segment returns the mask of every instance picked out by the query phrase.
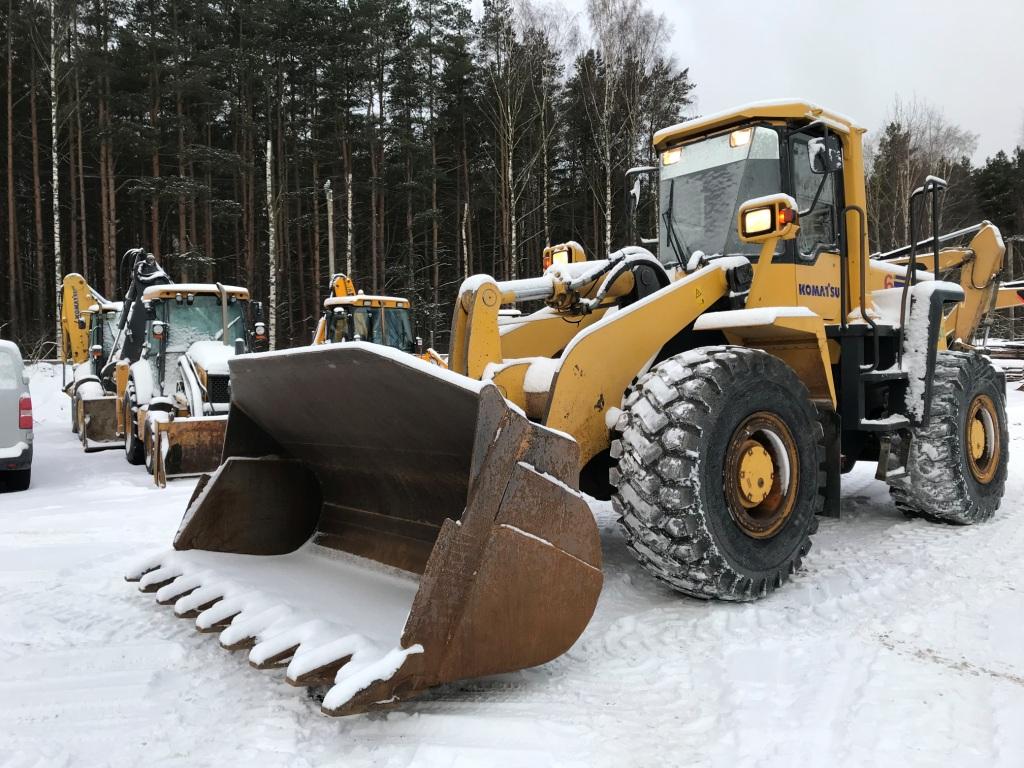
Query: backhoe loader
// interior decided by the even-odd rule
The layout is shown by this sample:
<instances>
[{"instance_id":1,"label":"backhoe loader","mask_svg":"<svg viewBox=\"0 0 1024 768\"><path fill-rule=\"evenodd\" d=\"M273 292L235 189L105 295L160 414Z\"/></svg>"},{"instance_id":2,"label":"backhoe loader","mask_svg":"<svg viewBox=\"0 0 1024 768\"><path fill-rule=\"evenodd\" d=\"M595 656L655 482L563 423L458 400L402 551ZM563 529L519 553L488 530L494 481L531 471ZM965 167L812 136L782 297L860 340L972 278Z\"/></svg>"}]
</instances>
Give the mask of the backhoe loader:
<instances>
[{"instance_id":1,"label":"backhoe loader","mask_svg":"<svg viewBox=\"0 0 1024 768\"><path fill-rule=\"evenodd\" d=\"M257 320L250 329L248 289L231 285L171 283L147 287L141 296L147 315L142 357L135 363L118 368L119 425L129 463L145 463L158 486L164 487L168 478L209 472L218 466L231 396L228 363L234 355L250 352L259 337L264 335L262 320Z\"/></svg>"},{"instance_id":2,"label":"backhoe loader","mask_svg":"<svg viewBox=\"0 0 1024 768\"><path fill-rule=\"evenodd\" d=\"M423 349L423 339L414 335L411 318L411 308L409 300L401 297L368 295L356 290L353 281L346 275L339 273L332 277L330 285L330 295L324 300L323 313L314 332L313 345L360 341L365 341L383 345L402 351L416 354L426 361L443 366L447 365L443 357L433 349Z\"/></svg>"},{"instance_id":3,"label":"backhoe loader","mask_svg":"<svg viewBox=\"0 0 1024 768\"><path fill-rule=\"evenodd\" d=\"M85 281L82 275L70 272L62 281L60 356L64 363L64 390L71 400L71 415L72 431L80 436L84 447L87 451L120 445L115 441L102 442L88 436L97 432L97 426L90 425L96 413L86 415L84 402L103 397L105 392L103 383L102 370L109 356L116 336L122 306L121 302L109 302ZM67 377L67 365L71 365L71 377ZM83 429L82 421L89 421Z\"/></svg>"},{"instance_id":4,"label":"backhoe loader","mask_svg":"<svg viewBox=\"0 0 1024 768\"><path fill-rule=\"evenodd\" d=\"M210 471L218 465L230 395L227 360L237 352L247 352L266 335L258 303L251 308L256 321L250 330L248 290L217 284L174 284L152 256L141 249L131 249L122 259L130 263L131 279L123 305L106 302L77 275L65 277L62 322L65 345L73 360L82 356L81 349L92 338L88 350L92 368L77 367L73 392L80 438L86 449L123 445L129 463L145 464L159 486L169 477ZM79 309L85 295L94 302L85 310Z\"/></svg>"},{"instance_id":5,"label":"backhoe loader","mask_svg":"<svg viewBox=\"0 0 1024 768\"><path fill-rule=\"evenodd\" d=\"M169 282L169 278L151 256L139 248L127 250L121 260L122 267L130 262L131 276L124 301L110 305L77 274L68 275L63 282L61 316L63 355L73 360L83 345L90 343L89 353L93 358L92 376L87 368L77 367L77 374L83 377L83 386L67 390L72 397L74 420L83 448L87 451L123 445L115 375L117 365L127 366L136 362L142 353L145 316L141 292L149 285ZM81 307L90 300L98 309L106 307L111 311L102 312L103 322L98 324L95 313L84 314Z\"/></svg>"},{"instance_id":6,"label":"backhoe loader","mask_svg":"<svg viewBox=\"0 0 1024 768\"><path fill-rule=\"evenodd\" d=\"M904 513L959 525L987 520L998 509L1008 470L1004 378L971 344L980 320L994 304L1004 249L997 229L986 222L966 233L967 247L944 247L938 231L918 245L925 222L933 222L944 181L931 177L911 196L911 248L888 259L870 257L861 128L839 114L802 102L768 102L682 123L654 134L657 167L630 171L655 176L658 202L657 252L630 245L598 261L570 258L570 244L552 249L550 266L541 277L501 282L483 274L465 280L455 303L448 371L378 345L356 342L231 359L233 388L222 466L197 486L170 552L154 556L127 575L230 649L245 649L256 668L282 666L293 685L327 685L322 710L336 716L392 705L436 684L542 664L567 650L587 625L602 587L600 537L580 488L612 499L629 548L648 573L688 596L739 601L759 599L777 589L802 565L821 516L840 514L840 475L859 461L870 461ZM545 306L510 323L498 323L502 307L540 301ZM958 264L959 282L938 278Z\"/></svg>"}]
</instances>

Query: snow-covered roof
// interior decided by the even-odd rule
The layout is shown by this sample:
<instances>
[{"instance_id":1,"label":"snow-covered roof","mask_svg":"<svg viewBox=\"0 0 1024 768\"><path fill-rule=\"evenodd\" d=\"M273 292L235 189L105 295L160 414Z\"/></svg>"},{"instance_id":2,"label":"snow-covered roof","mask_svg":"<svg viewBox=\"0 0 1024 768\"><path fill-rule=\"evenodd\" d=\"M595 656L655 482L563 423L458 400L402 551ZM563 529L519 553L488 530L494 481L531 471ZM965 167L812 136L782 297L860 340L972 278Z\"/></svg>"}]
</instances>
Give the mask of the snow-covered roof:
<instances>
[{"instance_id":1,"label":"snow-covered roof","mask_svg":"<svg viewBox=\"0 0 1024 768\"><path fill-rule=\"evenodd\" d=\"M659 130L654 134L653 143L656 147L670 140L687 136L706 130L754 118L779 118L790 117L795 113L804 115L808 120L817 120L827 123L831 129L844 133L854 130L861 130L852 119L839 113L827 110L812 102L800 99L782 99L755 102L682 122Z\"/></svg>"},{"instance_id":2,"label":"snow-covered roof","mask_svg":"<svg viewBox=\"0 0 1024 768\"><path fill-rule=\"evenodd\" d=\"M20 360L21 358L21 353L19 347L14 342L6 340L0 340L0 351L13 354L15 356Z\"/></svg>"},{"instance_id":3,"label":"snow-covered roof","mask_svg":"<svg viewBox=\"0 0 1024 768\"><path fill-rule=\"evenodd\" d=\"M185 294L189 293L196 294L216 294L220 292L217 285L208 283L177 283L148 286L143 293L143 300L161 296L172 296L178 293ZM250 294L247 288L229 285L224 285L223 288L230 294L239 298L248 299Z\"/></svg>"},{"instance_id":4,"label":"snow-covered roof","mask_svg":"<svg viewBox=\"0 0 1024 768\"><path fill-rule=\"evenodd\" d=\"M371 305L377 304L392 303L397 304L401 307L408 308L409 304L409 300L405 298L399 297L380 295L357 294L339 297L330 297L325 299L324 306L329 307L344 305L363 305L367 303Z\"/></svg>"}]
</instances>

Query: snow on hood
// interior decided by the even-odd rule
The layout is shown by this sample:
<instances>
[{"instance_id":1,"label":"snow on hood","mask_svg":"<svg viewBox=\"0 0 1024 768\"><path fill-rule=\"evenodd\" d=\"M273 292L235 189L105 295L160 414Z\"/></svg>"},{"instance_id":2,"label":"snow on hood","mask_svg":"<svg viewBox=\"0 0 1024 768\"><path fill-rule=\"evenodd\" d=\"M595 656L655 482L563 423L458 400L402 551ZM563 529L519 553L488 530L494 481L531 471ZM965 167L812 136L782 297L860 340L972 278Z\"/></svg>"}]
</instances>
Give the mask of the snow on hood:
<instances>
[{"instance_id":1,"label":"snow on hood","mask_svg":"<svg viewBox=\"0 0 1024 768\"><path fill-rule=\"evenodd\" d=\"M229 374L228 360L234 356L234 348L219 341L207 340L201 340L193 343L188 350L188 357L197 365L205 370L207 374L224 375Z\"/></svg>"}]
</instances>

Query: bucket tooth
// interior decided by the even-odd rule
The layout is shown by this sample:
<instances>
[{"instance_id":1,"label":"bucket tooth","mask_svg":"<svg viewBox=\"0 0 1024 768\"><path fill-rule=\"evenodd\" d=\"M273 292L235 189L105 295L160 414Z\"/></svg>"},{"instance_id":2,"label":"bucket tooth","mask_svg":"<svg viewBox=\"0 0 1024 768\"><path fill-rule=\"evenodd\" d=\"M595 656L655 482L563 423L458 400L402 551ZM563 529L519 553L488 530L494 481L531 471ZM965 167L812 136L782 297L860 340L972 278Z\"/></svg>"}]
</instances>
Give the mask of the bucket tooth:
<instances>
[{"instance_id":1,"label":"bucket tooth","mask_svg":"<svg viewBox=\"0 0 1024 768\"><path fill-rule=\"evenodd\" d=\"M160 588L156 593L156 599L158 604L166 606L174 605L177 600L190 594L202 585L200 577L181 575L168 584Z\"/></svg>"},{"instance_id":2,"label":"bucket tooth","mask_svg":"<svg viewBox=\"0 0 1024 768\"><path fill-rule=\"evenodd\" d=\"M174 613L181 618L189 618L193 619L199 616L202 612L207 610L224 597L224 591L220 589L206 586L202 586L176 601L174 605Z\"/></svg>"},{"instance_id":3,"label":"bucket tooth","mask_svg":"<svg viewBox=\"0 0 1024 768\"><path fill-rule=\"evenodd\" d=\"M168 585L181 575L181 570L172 566L164 566L149 571L139 579L139 590L146 593L153 593L157 592L162 588Z\"/></svg>"},{"instance_id":4,"label":"bucket tooth","mask_svg":"<svg viewBox=\"0 0 1024 768\"><path fill-rule=\"evenodd\" d=\"M286 676L286 681L290 684L297 687L309 687L329 685L333 684L340 669L352 659L351 654L328 662L295 677Z\"/></svg>"},{"instance_id":5,"label":"bucket tooth","mask_svg":"<svg viewBox=\"0 0 1024 768\"><path fill-rule=\"evenodd\" d=\"M289 665L286 674L286 679L289 684L296 686L326 685L334 682L340 669L354 659L357 661L373 654L375 648L362 637L355 635L347 635L321 644L307 643L297 652Z\"/></svg>"},{"instance_id":6,"label":"bucket tooth","mask_svg":"<svg viewBox=\"0 0 1024 768\"><path fill-rule=\"evenodd\" d=\"M233 619L243 611L241 600L234 598L225 598L200 613L195 620L197 630L204 633L220 632L229 626Z\"/></svg>"},{"instance_id":7,"label":"bucket tooth","mask_svg":"<svg viewBox=\"0 0 1024 768\"><path fill-rule=\"evenodd\" d=\"M286 620L290 612L285 606L276 605L264 610L244 612L233 621L230 626L223 630L219 639L221 646L230 651L250 649L256 645L261 635L268 632L273 632L273 628Z\"/></svg>"}]
</instances>

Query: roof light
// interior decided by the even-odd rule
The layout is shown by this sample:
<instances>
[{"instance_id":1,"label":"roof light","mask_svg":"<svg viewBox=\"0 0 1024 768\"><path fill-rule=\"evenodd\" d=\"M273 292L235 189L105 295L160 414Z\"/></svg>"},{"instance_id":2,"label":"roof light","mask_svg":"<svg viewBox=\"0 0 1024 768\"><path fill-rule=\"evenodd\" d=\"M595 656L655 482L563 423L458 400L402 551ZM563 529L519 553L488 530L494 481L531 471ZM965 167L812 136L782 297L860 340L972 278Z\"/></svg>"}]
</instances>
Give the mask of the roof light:
<instances>
[{"instance_id":1,"label":"roof light","mask_svg":"<svg viewBox=\"0 0 1024 768\"><path fill-rule=\"evenodd\" d=\"M661 156L663 167L677 163L681 159L682 147L674 147L664 151Z\"/></svg>"},{"instance_id":2,"label":"roof light","mask_svg":"<svg viewBox=\"0 0 1024 768\"><path fill-rule=\"evenodd\" d=\"M729 135L729 141L730 147L735 148L746 146L750 143L752 132L752 128L748 128L740 129L732 131Z\"/></svg>"}]
</instances>

